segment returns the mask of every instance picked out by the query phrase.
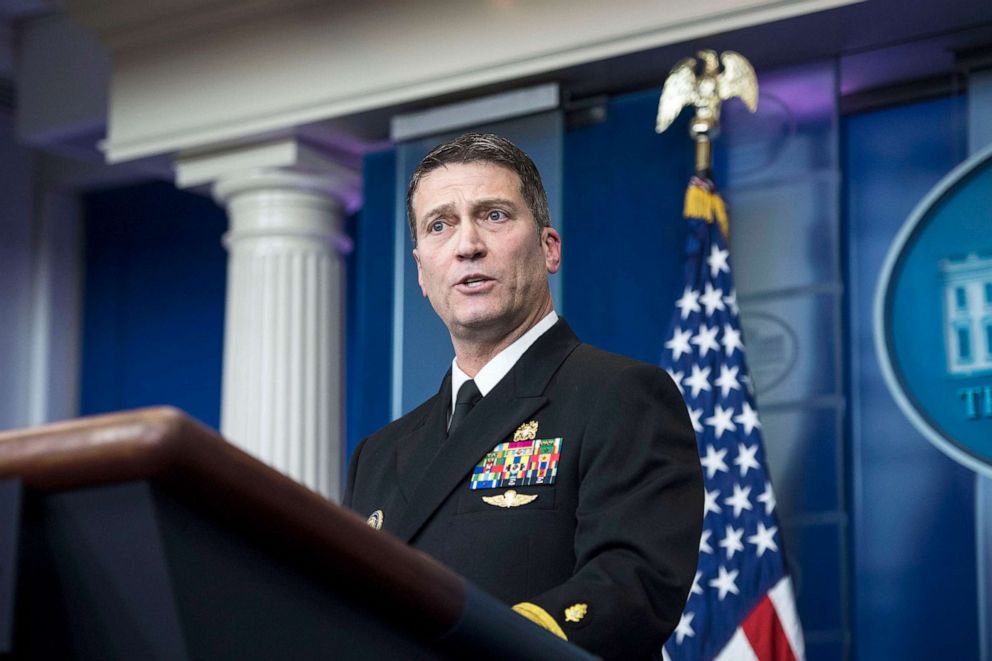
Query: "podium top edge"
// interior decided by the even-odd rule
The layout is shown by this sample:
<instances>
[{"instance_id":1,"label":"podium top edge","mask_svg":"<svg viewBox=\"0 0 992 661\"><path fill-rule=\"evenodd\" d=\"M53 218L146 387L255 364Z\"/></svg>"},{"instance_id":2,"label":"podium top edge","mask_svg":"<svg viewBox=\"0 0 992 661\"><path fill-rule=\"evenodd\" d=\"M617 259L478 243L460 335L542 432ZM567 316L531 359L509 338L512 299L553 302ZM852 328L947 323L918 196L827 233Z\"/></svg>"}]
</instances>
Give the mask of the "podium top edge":
<instances>
[{"instance_id":1,"label":"podium top edge","mask_svg":"<svg viewBox=\"0 0 992 661\"><path fill-rule=\"evenodd\" d=\"M364 520L227 442L218 433L173 407L155 407L80 418L26 429L0 431L0 479L19 479L29 492L48 493L145 480L225 517L238 521L283 546L290 546L318 562L330 581L355 593L376 595L375 600L391 601L390 611L412 614L413 622L401 622L430 637L440 637L458 622L466 603L466 584L463 578L426 555L416 551L388 533L371 529Z\"/></svg>"}]
</instances>

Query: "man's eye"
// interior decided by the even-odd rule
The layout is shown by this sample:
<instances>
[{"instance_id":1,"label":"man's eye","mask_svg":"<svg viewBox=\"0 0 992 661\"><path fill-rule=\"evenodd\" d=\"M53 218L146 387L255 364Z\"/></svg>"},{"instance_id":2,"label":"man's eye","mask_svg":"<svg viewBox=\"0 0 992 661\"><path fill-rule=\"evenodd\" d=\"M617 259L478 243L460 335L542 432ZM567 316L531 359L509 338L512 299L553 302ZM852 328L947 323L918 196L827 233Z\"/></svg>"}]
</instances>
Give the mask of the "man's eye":
<instances>
[{"instance_id":1,"label":"man's eye","mask_svg":"<svg viewBox=\"0 0 992 661\"><path fill-rule=\"evenodd\" d=\"M503 211L497 210L490 210L487 215L487 219L491 221L500 221L506 219L506 215Z\"/></svg>"},{"instance_id":2,"label":"man's eye","mask_svg":"<svg viewBox=\"0 0 992 661\"><path fill-rule=\"evenodd\" d=\"M440 221L435 221L430 224L429 229L429 233L438 233L444 230L444 223Z\"/></svg>"}]
</instances>

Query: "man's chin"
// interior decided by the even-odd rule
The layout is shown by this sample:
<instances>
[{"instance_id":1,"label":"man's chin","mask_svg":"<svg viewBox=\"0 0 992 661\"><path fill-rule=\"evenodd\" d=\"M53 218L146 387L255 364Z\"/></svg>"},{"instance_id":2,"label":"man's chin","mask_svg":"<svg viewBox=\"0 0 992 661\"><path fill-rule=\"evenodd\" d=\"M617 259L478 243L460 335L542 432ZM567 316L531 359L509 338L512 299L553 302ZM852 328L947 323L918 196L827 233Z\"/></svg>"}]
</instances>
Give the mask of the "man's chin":
<instances>
[{"instance_id":1,"label":"man's chin","mask_svg":"<svg viewBox=\"0 0 992 661\"><path fill-rule=\"evenodd\" d=\"M475 313L457 316L448 327L449 331L454 335L465 338L473 338L484 339L507 333L507 321L500 315L491 311L479 311Z\"/></svg>"},{"instance_id":2,"label":"man's chin","mask_svg":"<svg viewBox=\"0 0 992 661\"><path fill-rule=\"evenodd\" d=\"M493 330L500 325L498 322L498 316L489 314L477 314L457 318L451 326L464 330L463 331L476 333L488 330Z\"/></svg>"}]
</instances>

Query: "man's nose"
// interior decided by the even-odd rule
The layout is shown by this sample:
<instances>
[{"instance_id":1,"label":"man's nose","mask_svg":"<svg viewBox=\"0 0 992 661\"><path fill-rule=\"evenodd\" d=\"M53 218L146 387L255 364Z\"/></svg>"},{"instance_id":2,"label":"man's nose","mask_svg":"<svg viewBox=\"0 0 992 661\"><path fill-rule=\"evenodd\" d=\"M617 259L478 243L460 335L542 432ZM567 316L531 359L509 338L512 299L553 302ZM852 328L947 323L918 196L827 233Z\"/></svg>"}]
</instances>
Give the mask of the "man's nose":
<instances>
[{"instance_id":1,"label":"man's nose","mask_svg":"<svg viewBox=\"0 0 992 661\"><path fill-rule=\"evenodd\" d=\"M484 255L486 250L484 241L479 229L475 222L471 220L464 220L458 224L456 249L458 257L465 259L471 259L478 258Z\"/></svg>"}]
</instances>

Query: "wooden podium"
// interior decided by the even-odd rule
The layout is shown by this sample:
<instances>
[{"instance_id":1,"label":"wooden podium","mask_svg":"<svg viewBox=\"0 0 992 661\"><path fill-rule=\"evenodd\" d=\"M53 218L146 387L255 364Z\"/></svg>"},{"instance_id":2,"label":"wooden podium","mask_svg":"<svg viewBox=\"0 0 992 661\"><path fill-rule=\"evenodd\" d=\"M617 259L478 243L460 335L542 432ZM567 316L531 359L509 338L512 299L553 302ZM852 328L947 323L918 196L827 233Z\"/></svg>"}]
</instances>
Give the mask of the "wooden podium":
<instances>
[{"instance_id":1,"label":"wooden podium","mask_svg":"<svg viewBox=\"0 0 992 661\"><path fill-rule=\"evenodd\" d=\"M0 606L0 646L15 659L414 659L451 658L589 659L589 655L535 626L432 559L393 538L224 441L219 435L172 408L156 408L81 419L0 435L0 562Z\"/></svg>"}]
</instances>

